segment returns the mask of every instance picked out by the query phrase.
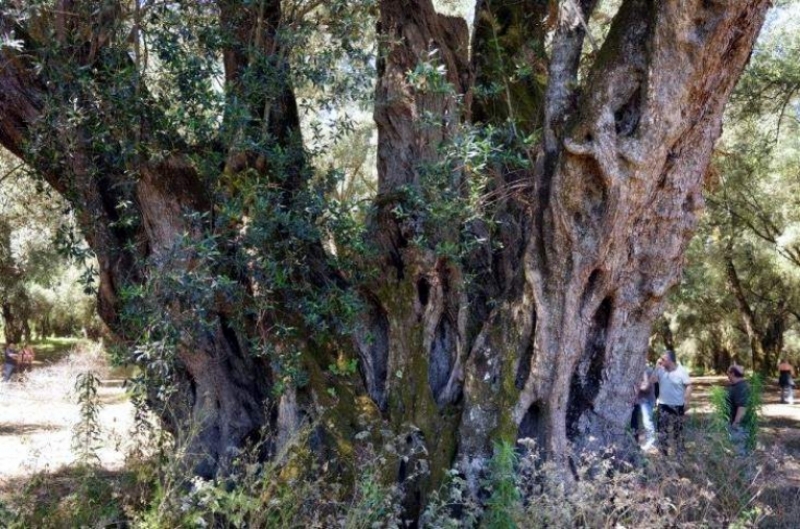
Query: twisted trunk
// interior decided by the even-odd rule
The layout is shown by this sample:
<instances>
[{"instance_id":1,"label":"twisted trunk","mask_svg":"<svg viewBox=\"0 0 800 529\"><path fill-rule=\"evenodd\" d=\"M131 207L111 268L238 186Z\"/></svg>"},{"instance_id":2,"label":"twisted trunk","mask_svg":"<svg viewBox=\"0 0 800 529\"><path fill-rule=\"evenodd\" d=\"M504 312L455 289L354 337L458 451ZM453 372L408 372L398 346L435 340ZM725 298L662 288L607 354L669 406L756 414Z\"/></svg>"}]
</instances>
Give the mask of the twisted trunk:
<instances>
[{"instance_id":1,"label":"twisted trunk","mask_svg":"<svg viewBox=\"0 0 800 529\"><path fill-rule=\"evenodd\" d=\"M169 357L172 392L160 411L188 448L197 473L222 472L235 453L260 432L268 433L267 454L274 454L308 418L325 418L315 430L315 449L327 456L331 438L351 438L360 427L354 409L407 435L408 444L426 449L435 480L456 460L471 477L491 453L493 440L532 437L553 457L561 457L571 443L595 449L624 444L632 382L641 372L651 327L680 271L684 252L702 206L701 184L721 126L722 109L748 57L769 2L764 0L732 2L627 0L623 2L601 49L583 59L584 28L596 2L585 0L546 18L550 2L478 1L472 58L466 22L436 14L429 0L381 1L375 118L378 130L378 191L368 233L375 251L362 256L366 267L382 270L378 278L352 285L330 264L318 235L295 240L286 212L303 212L302 194L310 179L289 72L289 54L278 37L283 18L278 0L260 3L220 1L227 103L222 136L211 155L221 159L220 174L202 175L177 129L173 131L143 87L124 109L101 97L109 86L141 86L137 71L103 19L87 30L82 2L62 2L62 9L39 22L56 24L54 53L31 59L48 39L0 12L0 32L14 31L30 55L0 47L0 143L31 164L75 206L81 226L100 263L100 314L116 333L133 342L142 332L136 311L162 316L170 325L148 327L149 341L138 349L142 359ZM444 154L474 120L503 129L503 150L516 154L517 162L497 161L487 168L494 226L484 219L442 222L432 207L442 189L463 198L476 175L461 159ZM282 279L321 294L332 291L358 295L362 308L355 331L331 324L337 334L348 332L352 348L318 333L290 288L259 304L272 286L258 256L274 258L302 256L303 265ZM244 206L244 219L221 220L222 205L235 200L242 181L264 192L262 205ZM359 382L331 376L326 367L347 353L359 355ZM299 350L308 384L291 383L279 362ZM475 91L522 64L533 76L508 81L499 92ZM239 307L221 295L203 295L220 275L231 280L230 298L248 300ZM275 222L274 241L258 241L249 228ZM66 63L82 73L73 83L51 83ZM458 245L466 237L475 242L459 260L441 249ZM132 133L139 148L132 151L121 148ZM405 476L408 462L398 462L398 478ZM66 119L76 106L83 119ZM552 34L549 58L543 42ZM267 88L251 79L274 80ZM107 131L100 142L91 131Z\"/></svg>"}]
</instances>

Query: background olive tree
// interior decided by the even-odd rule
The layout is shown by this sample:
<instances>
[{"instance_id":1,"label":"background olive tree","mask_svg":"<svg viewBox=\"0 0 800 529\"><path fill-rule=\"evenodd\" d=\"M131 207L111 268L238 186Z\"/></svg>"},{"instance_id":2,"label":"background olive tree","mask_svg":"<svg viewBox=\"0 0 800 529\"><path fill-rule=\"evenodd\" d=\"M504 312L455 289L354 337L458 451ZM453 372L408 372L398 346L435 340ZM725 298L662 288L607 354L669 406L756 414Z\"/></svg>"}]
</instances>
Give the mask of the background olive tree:
<instances>
[{"instance_id":1,"label":"background olive tree","mask_svg":"<svg viewBox=\"0 0 800 529\"><path fill-rule=\"evenodd\" d=\"M798 62L797 7L789 2L774 13L733 96L726 117L725 133L716 150L713 168L707 180L708 207L699 231L688 252L684 279L668 310L678 343L693 360L693 364L722 372L733 359L764 374L773 373L782 354L796 361L800 278L798 186L798 76L800 66Z\"/></svg>"}]
</instances>

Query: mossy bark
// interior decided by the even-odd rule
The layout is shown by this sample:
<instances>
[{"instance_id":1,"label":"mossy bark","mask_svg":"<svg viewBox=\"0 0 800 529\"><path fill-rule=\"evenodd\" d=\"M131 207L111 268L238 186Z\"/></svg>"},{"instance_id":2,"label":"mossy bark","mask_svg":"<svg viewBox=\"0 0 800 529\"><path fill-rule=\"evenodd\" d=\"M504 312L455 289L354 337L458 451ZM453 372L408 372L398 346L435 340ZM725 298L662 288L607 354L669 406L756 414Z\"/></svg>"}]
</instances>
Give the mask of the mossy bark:
<instances>
[{"instance_id":1,"label":"mossy bark","mask_svg":"<svg viewBox=\"0 0 800 529\"><path fill-rule=\"evenodd\" d=\"M440 482L445 470L455 463L470 477L479 477L494 440L532 437L550 456L561 457L573 445L600 450L624 443L633 383L640 375L651 327L680 271L685 248L703 204L701 185L720 128L723 107L749 55L769 0L742 0L737 2L625 0L597 56L584 54L584 30L596 2L583 0L541 22L553 2L478 3L478 28L471 46L466 22L437 14L429 0L380 1L375 120L378 130L378 190L367 234L375 253L363 256L365 268L379 271L377 278L355 284L329 264L322 240L300 237L291 254L264 256L277 262L301 254L304 271L287 278L319 293L334 286L358 297L364 307L355 330L339 328L319 337L287 294L263 312L219 297L192 301L218 275L233 278L235 295L247 300L271 288L252 272L260 247L240 248L245 219L232 220L233 230L210 221L238 189L225 183L245 180L276 192L275 213L305 209L299 198L311 175L303 149L286 50L282 48L277 27L285 21L278 1L259 3L262 12L241 16L253 2L221 2L228 105L221 122L236 132L205 148L220 160L219 187L208 186L196 166L196 154L167 123L147 91L122 91L141 82L130 62L117 13L94 13L75 1L31 21L0 12L0 33L20 38L24 49L0 46L0 143L32 165L75 206L79 223L98 258L100 315L123 339L137 340L135 291L150 291L152 306L178 330L164 419L189 445L197 473L218 474L254 436L267 434L267 457L278 454L305 423L316 429L308 448L329 459L350 460L358 432L387 426L430 460L431 474L415 482L417 498ZM497 163L488 168L495 228L478 219L466 226L437 223L425 203L426 181L434 167L449 189L464 191L473 175L460 160L444 159L442 151L470 125L472 113L484 124L510 124L502 148L526 163ZM288 380L272 360L254 352L253 342L271 344L276 358L299 351L308 381ZM526 79L500 79L507 89L473 103L475 81L505 76L514 61L525 62ZM480 235L478 247L456 258L439 250L457 245L466 228ZM210 245L217 256L238 253L249 266L224 267L196 249ZM276 82L266 94L244 80L267 65ZM341 355L360 359L358 374L333 374L328 368ZM169 279L184 274L199 280L200 287L178 294ZM81 74L81 83L61 83L56 74L68 67ZM390 480L409 476L408 462L399 459ZM287 157L269 157L249 147L266 145ZM108 93L129 95L128 105L101 99ZM294 238L289 222L278 230L280 237ZM290 339L276 332L280 327L298 330ZM85 120L64 120L76 107ZM245 216L269 215L252 207ZM133 134L137 149L124 149ZM509 60L495 65L497 52Z\"/></svg>"}]
</instances>

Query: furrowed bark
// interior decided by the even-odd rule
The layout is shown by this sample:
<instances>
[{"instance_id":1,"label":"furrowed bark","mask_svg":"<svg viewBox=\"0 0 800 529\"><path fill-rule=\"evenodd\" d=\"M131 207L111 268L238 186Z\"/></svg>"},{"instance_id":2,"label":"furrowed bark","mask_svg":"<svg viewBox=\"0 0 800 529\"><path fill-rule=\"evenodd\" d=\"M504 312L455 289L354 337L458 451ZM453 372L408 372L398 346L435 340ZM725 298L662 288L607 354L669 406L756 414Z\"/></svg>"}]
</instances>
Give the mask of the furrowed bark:
<instances>
[{"instance_id":1,"label":"furrowed bark","mask_svg":"<svg viewBox=\"0 0 800 529\"><path fill-rule=\"evenodd\" d=\"M374 117L378 130L378 194L369 232L378 249L377 265L385 270L380 284L368 285L374 294L367 298L369 306L363 334L378 338L368 350L362 345L371 341L357 337L362 365L378 369L365 377L369 391L397 431L412 431L416 443L423 443L430 456L434 484L451 465L456 443L457 415L451 407L461 394L462 364L467 352L467 302L460 265L436 253L437 244L458 242L460 227L433 225L422 202L436 182L461 193L464 175L454 161L443 160L442 151L455 137L469 105L470 67L468 55L468 29L464 20L436 14L430 0L380 2L378 76ZM405 464L401 464L397 477L403 476ZM407 506L413 512L419 504Z\"/></svg>"},{"instance_id":2,"label":"furrowed bark","mask_svg":"<svg viewBox=\"0 0 800 529\"><path fill-rule=\"evenodd\" d=\"M129 308L121 297L123 290L150 284L169 274L189 271L197 264L197 256L181 248L182 238L197 239L207 227L193 220L191 214L210 211L210 199L194 168L182 154L187 148L178 141L165 145L166 131L156 129L157 120L146 102L130 101L140 112L134 122L98 97L106 91L120 93L115 83L127 86L135 75L125 56L105 47L107 26L85 26L77 23L83 4L66 2L50 21L47 14L29 24L53 22L57 28L58 43L43 41L7 16L0 14L0 27L23 38L28 55L1 49L0 58L4 65L0 80L4 89L0 101L0 142L25 160L72 203L79 224L99 262L99 313L112 330L123 339L133 339L135 331L122 315ZM241 341L226 330L221 318L210 337L188 336L176 345L173 398L153 404L189 455L196 472L207 477L224 467L244 442L265 424L268 370L249 359ZM166 296L157 300L165 305L156 309L178 326L186 320L186 306L180 298ZM113 148L124 143L132 130L136 131L142 152L177 152L161 159L130 156ZM33 152L29 141L49 125L58 131L48 152ZM65 83L59 76L68 73L66 66L93 73L93 77ZM61 52L36 66L36 49L49 45ZM83 118L66 120L77 109ZM92 136L100 129L106 136L100 140Z\"/></svg>"},{"instance_id":3,"label":"furrowed bark","mask_svg":"<svg viewBox=\"0 0 800 529\"><path fill-rule=\"evenodd\" d=\"M635 379L643 364L651 323L662 307L667 289L677 281L683 255L702 206L702 183L714 142L720 134L722 108L747 60L769 2L682 2L625 1L578 97L577 110L566 116L565 135L552 180L545 171L537 176L537 194L544 209L534 230L544 241L530 241L525 273L534 292L537 321L535 356L528 379L515 408L515 416L522 421L532 408L543 418L534 422L544 428L548 451L564 453L568 439L583 445L623 443L629 388L622 381Z\"/></svg>"}]
</instances>

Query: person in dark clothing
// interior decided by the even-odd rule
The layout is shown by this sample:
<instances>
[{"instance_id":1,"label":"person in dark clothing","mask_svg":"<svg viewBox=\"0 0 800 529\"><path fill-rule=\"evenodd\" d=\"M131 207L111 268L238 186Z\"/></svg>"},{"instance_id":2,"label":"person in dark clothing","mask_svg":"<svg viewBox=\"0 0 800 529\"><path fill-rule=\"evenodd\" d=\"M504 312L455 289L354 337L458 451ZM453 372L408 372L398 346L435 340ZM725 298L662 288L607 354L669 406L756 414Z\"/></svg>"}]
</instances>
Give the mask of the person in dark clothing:
<instances>
[{"instance_id":1,"label":"person in dark clothing","mask_svg":"<svg viewBox=\"0 0 800 529\"><path fill-rule=\"evenodd\" d=\"M794 382L794 372L793 368L786 359L782 359L778 366L779 372L779 377L778 381L781 389L781 398L780 402L783 403L793 404Z\"/></svg>"},{"instance_id":2,"label":"person in dark clothing","mask_svg":"<svg viewBox=\"0 0 800 529\"><path fill-rule=\"evenodd\" d=\"M747 433L744 427L744 423L750 399L750 388L748 383L744 378L744 371L743 366L734 365L730 366L727 372L729 383L727 390L727 407L729 423L729 431L731 439L738 453L742 454L744 452Z\"/></svg>"}]
</instances>

